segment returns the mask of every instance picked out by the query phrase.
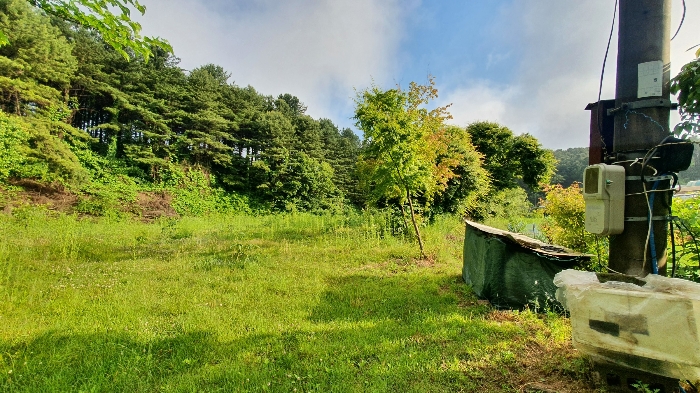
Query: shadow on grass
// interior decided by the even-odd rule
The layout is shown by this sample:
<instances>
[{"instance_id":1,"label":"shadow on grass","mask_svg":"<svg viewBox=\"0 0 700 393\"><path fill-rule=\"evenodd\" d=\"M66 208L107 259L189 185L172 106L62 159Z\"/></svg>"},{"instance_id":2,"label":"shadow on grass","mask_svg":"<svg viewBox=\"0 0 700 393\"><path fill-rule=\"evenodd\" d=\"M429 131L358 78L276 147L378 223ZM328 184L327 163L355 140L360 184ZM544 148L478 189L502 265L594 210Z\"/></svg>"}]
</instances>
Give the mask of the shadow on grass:
<instances>
[{"instance_id":1,"label":"shadow on grass","mask_svg":"<svg viewBox=\"0 0 700 393\"><path fill-rule=\"evenodd\" d=\"M386 320L409 321L447 313L464 312L471 314L487 312L487 307L464 308L460 306L475 306L477 302L473 294L459 276L432 276L421 274L404 274L388 276L360 275L335 277L328 280L327 290L321 295L321 300L311 313L310 320L317 322L325 322L341 320L354 321L369 321Z\"/></svg>"},{"instance_id":2,"label":"shadow on grass","mask_svg":"<svg viewBox=\"0 0 700 393\"><path fill-rule=\"evenodd\" d=\"M143 342L133 340L124 335L102 334L76 335L47 334L27 343L15 346L0 345L2 353L0 392L93 392L210 391L324 391L444 391L453 387L453 382L476 386L465 373L440 369L440 352L425 349L435 345L415 332L399 329L391 323L371 328L345 328L322 332L301 330L276 334L253 334L239 340L220 342L205 331Z\"/></svg>"},{"instance_id":3,"label":"shadow on grass","mask_svg":"<svg viewBox=\"0 0 700 393\"><path fill-rule=\"evenodd\" d=\"M31 391L38 392L61 391L152 391L167 377L183 373L201 365L214 344L212 336L205 332L197 332L144 342L135 341L126 334L106 333L102 334L68 335L52 331L26 343L10 346L6 343L0 343L1 356L0 391Z\"/></svg>"},{"instance_id":4,"label":"shadow on grass","mask_svg":"<svg viewBox=\"0 0 700 393\"><path fill-rule=\"evenodd\" d=\"M307 318L312 326L271 335L254 335L232 345L241 356L236 367L220 365L220 370L210 370L206 378L196 385L200 389L213 390L221 386L231 386L233 368L244 366L246 377L232 386L246 391L315 391L321 392L372 391L442 392L447 391L500 391L500 384L507 384L508 368L515 365L513 353L501 350L526 333L513 326L502 326L477 316L487 314L487 308L475 305L475 300L459 277L429 277L425 275L386 277L366 275L354 275L329 279L328 288ZM492 378L492 372L496 372L501 378Z\"/></svg>"},{"instance_id":5,"label":"shadow on grass","mask_svg":"<svg viewBox=\"0 0 700 393\"><path fill-rule=\"evenodd\" d=\"M528 333L514 324L498 324L485 317L489 309L475 304L475 299L459 277L421 274L405 274L387 277L358 274L329 280L327 290L305 320L284 322L277 331L269 326L259 326L266 331L235 332L239 338L225 340L209 332L175 333L167 337L136 341L126 333L66 334L54 332L14 346L0 342L0 391L208 391L339 392L370 391L434 392L453 391L512 391L530 378L517 359L521 354L518 343L526 338Z\"/></svg>"}]
</instances>

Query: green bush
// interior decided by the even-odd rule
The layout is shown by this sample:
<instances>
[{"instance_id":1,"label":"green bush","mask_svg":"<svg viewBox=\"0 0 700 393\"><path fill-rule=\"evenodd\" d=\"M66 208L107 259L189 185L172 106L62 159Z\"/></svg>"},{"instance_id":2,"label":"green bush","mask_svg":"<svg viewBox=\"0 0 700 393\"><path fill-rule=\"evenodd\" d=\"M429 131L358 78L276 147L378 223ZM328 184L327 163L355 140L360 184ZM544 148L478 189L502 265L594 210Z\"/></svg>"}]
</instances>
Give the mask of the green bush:
<instances>
[{"instance_id":1,"label":"green bush","mask_svg":"<svg viewBox=\"0 0 700 393\"><path fill-rule=\"evenodd\" d=\"M700 241L700 209L700 196L685 200L674 200L673 209L674 214L678 217L682 232L677 231L673 234L677 251L677 260L678 266L677 277L688 279L693 281L700 282L700 270L698 267L700 263L698 245L695 241Z\"/></svg>"},{"instance_id":2,"label":"green bush","mask_svg":"<svg viewBox=\"0 0 700 393\"><path fill-rule=\"evenodd\" d=\"M29 134L20 122L0 111L0 181L4 181L13 174L17 173L20 168L27 160L26 153L26 144L29 138Z\"/></svg>"},{"instance_id":3,"label":"green bush","mask_svg":"<svg viewBox=\"0 0 700 393\"><path fill-rule=\"evenodd\" d=\"M133 207L137 199L139 187L132 178L120 175L107 175L98 180L92 182L82 190L83 192L76 207L77 212L96 216L119 215L134 210Z\"/></svg>"},{"instance_id":4,"label":"green bush","mask_svg":"<svg viewBox=\"0 0 700 393\"><path fill-rule=\"evenodd\" d=\"M172 207L178 214L186 216L199 216L217 213L251 213L248 200L245 196L227 192L220 188L213 186L214 178L202 168L197 166L194 167L171 165L163 171L162 188L173 195Z\"/></svg>"},{"instance_id":5,"label":"green bush","mask_svg":"<svg viewBox=\"0 0 700 393\"><path fill-rule=\"evenodd\" d=\"M479 215L484 217L488 221L510 222L519 220L530 215L533 206L528 200L526 190L519 188L511 188L500 190L490 195L481 202L479 209Z\"/></svg>"},{"instance_id":6,"label":"green bush","mask_svg":"<svg viewBox=\"0 0 700 393\"><path fill-rule=\"evenodd\" d=\"M574 183L566 188L559 185L552 186L547 189L545 198L542 202L544 218L541 228L547 239L551 243L563 246L579 252L598 255L599 259L598 264L591 267L595 270L601 269L607 264L608 246L607 238L602 237L598 238L585 230L585 205L581 188L578 183Z\"/></svg>"},{"instance_id":7,"label":"green bush","mask_svg":"<svg viewBox=\"0 0 700 393\"><path fill-rule=\"evenodd\" d=\"M61 121L38 117L21 117L0 113L0 181L6 181L9 177L31 179L46 183L58 182L65 185L72 186L83 184L89 181L89 173L83 166L76 152L84 156L89 154L85 139L90 137Z\"/></svg>"}]
</instances>

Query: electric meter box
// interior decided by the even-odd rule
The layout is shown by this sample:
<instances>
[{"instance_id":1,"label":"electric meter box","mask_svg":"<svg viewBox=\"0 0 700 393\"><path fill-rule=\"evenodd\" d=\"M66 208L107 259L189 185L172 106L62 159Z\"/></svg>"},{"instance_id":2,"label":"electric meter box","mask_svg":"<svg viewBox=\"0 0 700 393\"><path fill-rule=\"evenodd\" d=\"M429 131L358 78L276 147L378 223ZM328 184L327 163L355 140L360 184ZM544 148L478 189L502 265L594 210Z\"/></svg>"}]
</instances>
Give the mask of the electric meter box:
<instances>
[{"instance_id":1,"label":"electric meter box","mask_svg":"<svg viewBox=\"0 0 700 393\"><path fill-rule=\"evenodd\" d=\"M597 164L586 167L584 174L583 194L586 207L585 212L585 229L592 233L600 235L612 235L622 233L624 229L625 175L624 167L615 165Z\"/></svg>"}]
</instances>

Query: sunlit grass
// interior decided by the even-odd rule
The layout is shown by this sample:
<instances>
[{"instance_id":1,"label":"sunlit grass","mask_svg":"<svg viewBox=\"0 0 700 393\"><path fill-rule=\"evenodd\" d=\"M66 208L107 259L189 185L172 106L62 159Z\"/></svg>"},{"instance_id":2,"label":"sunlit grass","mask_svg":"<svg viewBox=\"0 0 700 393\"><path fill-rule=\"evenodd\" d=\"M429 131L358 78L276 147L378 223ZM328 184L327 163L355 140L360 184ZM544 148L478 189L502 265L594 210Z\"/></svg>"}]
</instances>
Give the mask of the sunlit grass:
<instances>
[{"instance_id":1,"label":"sunlit grass","mask_svg":"<svg viewBox=\"0 0 700 393\"><path fill-rule=\"evenodd\" d=\"M284 215L189 218L147 224L131 221L85 220L28 209L0 217L0 388L4 391L405 391L517 391L530 382L586 389L580 379L586 365L570 348L568 320L552 314L496 311L478 302L461 279L462 224L457 218L442 218L424 230L430 259L417 261L418 247L407 239L391 237L380 216L360 213L343 216Z\"/></svg>"}]
</instances>

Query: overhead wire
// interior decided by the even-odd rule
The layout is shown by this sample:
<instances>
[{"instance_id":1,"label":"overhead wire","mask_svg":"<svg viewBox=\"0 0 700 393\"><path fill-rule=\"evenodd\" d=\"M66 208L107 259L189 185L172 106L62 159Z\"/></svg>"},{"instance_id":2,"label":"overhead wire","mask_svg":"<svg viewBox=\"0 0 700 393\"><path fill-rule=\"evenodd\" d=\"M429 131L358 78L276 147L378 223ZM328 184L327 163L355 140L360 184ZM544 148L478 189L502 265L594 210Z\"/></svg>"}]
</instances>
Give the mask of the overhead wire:
<instances>
[{"instance_id":1,"label":"overhead wire","mask_svg":"<svg viewBox=\"0 0 700 393\"><path fill-rule=\"evenodd\" d=\"M599 85L597 113L597 122L604 154L603 161L605 161L605 157L607 154L607 146L606 146L602 131L603 125L603 106L601 102L602 88L604 77L606 65L615 24L617 14L618 4L618 0L615 0L614 11L608 40L602 66L600 80Z\"/></svg>"},{"instance_id":2,"label":"overhead wire","mask_svg":"<svg viewBox=\"0 0 700 393\"><path fill-rule=\"evenodd\" d=\"M683 24L686 14L687 9L685 0L682 0L683 10L683 12L681 20L677 30L671 39L672 40L676 38L676 37L680 31L683 25Z\"/></svg>"}]
</instances>

